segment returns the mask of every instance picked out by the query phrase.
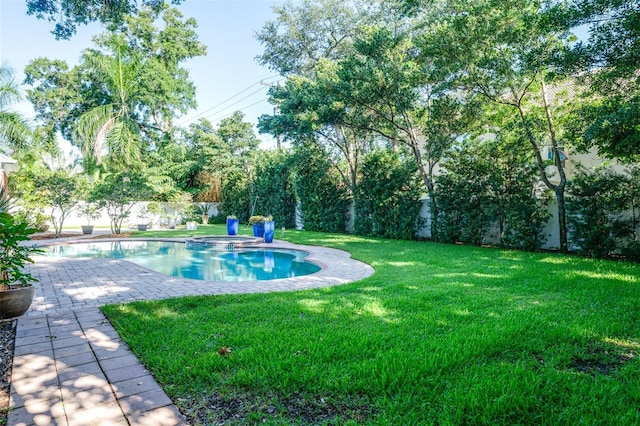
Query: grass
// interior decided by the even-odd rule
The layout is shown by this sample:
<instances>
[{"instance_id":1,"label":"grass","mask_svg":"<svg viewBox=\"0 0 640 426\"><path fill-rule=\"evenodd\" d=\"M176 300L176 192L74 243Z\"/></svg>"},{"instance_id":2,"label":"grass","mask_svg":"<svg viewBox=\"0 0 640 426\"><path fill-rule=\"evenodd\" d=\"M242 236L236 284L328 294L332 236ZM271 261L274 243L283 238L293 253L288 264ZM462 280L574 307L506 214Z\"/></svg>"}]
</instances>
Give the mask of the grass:
<instances>
[{"instance_id":1,"label":"grass","mask_svg":"<svg viewBox=\"0 0 640 426\"><path fill-rule=\"evenodd\" d=\"M374 276L360 282L325 289L284 293L185 298L105 307L105 311L121 335L150 370L192 424L394 424L640 424L640 336L640 265L556 255L416 242L373 239L287 230L285 239L302 244L319 244L344 249L376 268ZM225 232L220 225L201 229L209 234Z\"/></svg>"}]
</instances>

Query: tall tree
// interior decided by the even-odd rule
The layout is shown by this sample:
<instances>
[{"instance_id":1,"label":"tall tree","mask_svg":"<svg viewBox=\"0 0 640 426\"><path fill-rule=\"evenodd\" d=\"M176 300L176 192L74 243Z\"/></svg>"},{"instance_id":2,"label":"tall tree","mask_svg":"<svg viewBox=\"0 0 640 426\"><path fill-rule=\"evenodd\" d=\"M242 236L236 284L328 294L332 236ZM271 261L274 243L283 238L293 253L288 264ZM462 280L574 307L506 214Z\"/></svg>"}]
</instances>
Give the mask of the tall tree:
<instances>
[{"instance_id":1,"label":"tall tree","mask_svg":"<svg viewBox=\"0 0 640 426\"><path fill-rule=\"evenodd\" d=\"M34 15L39 19L45 19L56 24L52 32L57 39L70 39L75 33L78 25L84 25L96 21L106 24L116 25L122 22L125 16L133 14L142 6L147 6L153 8L160 8L166 0L111 0L107 1L101 0L26 0L27 14ZM179 4L183 0L171 0L172 4Z\"/></svg>"},{"instance_id":2,"label":"tall tree","mask_svg":"<svg viewBox=\"0 0 640 426\"><path fill-rule=\"evenodd\" d=\"M582 76L587 90L585 94L586 102L579 116L582 134L580 147L586 150L594 146L603 155L610 157L620 157L632 160L640 158L640 81L638 77L640 65L640 7L636 0L579 0L570 2L565 1L559 2L549 12L549 17L553 22L560 23L567 29L573 29L577 27L588 27L588 39L580 41L574 45L569 55L562 57L565 66L573 66L570 70Z\"/></svg>"},{"instance_id":3,"label":"tall tree","mask_svg":"<svg viewBox=\"0 0 640 426\"><path fill-rule=\"evenodd\" d=\"M134 165L141 155L169 140L173 132L172 119L177 113L184 113L195 106L195 88L181 64L187 59L204 54L206 49L198 40L195 31L197 24L193 19L185 20L177 10L160 5L155 9L143 8L137 16L126 17L120 27L95 38L96 48L85 50L80 65L69 70L64 62L38 59L27 67L27 81L33 87L28 96L37 106L38 119L52 131L60 131L76 145L82 147L94 164L100 164L104 153L112 166L127 167Z\"/></svg>"},{"instance_id":4,"label":"tall tree","mask_svg":"<svg viewBox=\"0 0 640 426\"><path fill-rule=\"evenodd\" d=\"M282 6L273 7L276 20L267 22L256 35L257 40L264 46L264 52L256 58L261 65L265 65L284 76L296 74L301 75L311 75L320 59L337 59L348 54L353 36L357 33L362 14L358 14L357 2L337 0L304 0L295 3L289 0Z\"/></svg>"},{"instance_id":5,"label":"tall tree","mask_svg":"<svg viewBox=\"0 0 640 426\"><path fill-rule=\"evenodd\" d=\"M566 51L568 34L550 24L543 12L543 3L536 0L529 0L523 3L507 0L488 4L483 1L465 1L451 0L438 12L437 17L429 26L430 30L422 46L424 54L436 59L436 67L450 71L449 77L471 95L479 94L493 104L506 106L520 121L526 140L535 156L541 180L555 195L558 210L559 244L561 251L567 251L567 229L565 200L566 176L559 137L548 87L554 75L554 58ZM554 167L550 168L541 154L546 146L552 151ZM532 97L538 98L536 103L529 102Z\"/></svg>"},{"instance_id":6,"label":"tall tree","mask_svg":"<svg viewBox=\"0 0 640 426\"><path fill-rule=\"evenodd\" d=\"M220 149L233 163L237 167L245 171L250 180L255 161L256 151L261 141L256 137L252 124L244 121L244 114L239 111L235 111L231 116L221 120L215 132L221 144Z\"/></svg>"},{"instance_id":7,"label":"tall tree","mask_svg":"<svg viewBox=\"0 0 640 426\"><path fill-rule=\"evenodd\" d=\"M332 63L353 54L353 41L363 26L385 16L381 11L383 1L304 0L300 2L287 2L283 6L274 8L276 20L267 22L256 37L264 48L264 52L257 58L260 64L267 66L289 79L284 85L274 87L270 90L271 102L277 106L277 114L259 117L259 131L282 137L299 145L315 140L330 157L331 163L353 196L357 182L358 170L362 154L368 151L372 138L367 132L341 125L332 117L344 110L343 106L333 103L326 85L335 73Z\"/></svg>"},{"instance_id":8,"label":"tall tree","mask_svg":"<svg viewBox=\"0 0 640 426\"><path fill-rule=\"evenodd\" d=\"M94 51L85 52L84 62L94 71L93 85L100 87L107 98L105 103L95 106L80 116L74 129L73 140L80 144L86 158L98 165L102 163L105 150L111 165L122 168L131 166L140 161L142 151L141 128L136 108L139 101L137 84L137 80L143 71L142 61L138 55L129 53L124 46L114 46L115 56L106 56Z\"/></svg>"},{"instance_id":9,"label":"tall tree","mask_svg":"<svg viewBox=\"0 0 640 426\"><path fill-rule=\"evenodd\" d=\"M429 194L432 221L431 236L437 238L438 205L434 179L435 168L445 153L469 128L474 116L475 104L472 98L465 101L459 94L447 87L446 82L434 69L430 58L419 58L411 31L396 34L390 29L383 27L370 27L353 43L357 54L339 61L335 89L342 103L351 113L343 117L344 125L370 132L407 147L413 155L425 188Z\"/></svg>"},{"instance_id":10,"label":"tall tree","mask_svg":"<svg viewBox=\"0 0 640 426\"><path fill-rule=\"evenodd\" d=\"M336 67L334 62L322 59L316 67L315 77L293 76L289 77L284 85L275 87L270 90L271 102L278 105L278 113L272 116L264 115L260 117L258 127L261 131L281 136L297 146L305 144L312 140L321 145L333 167L340 175L351 195L355 194L361 159L371 148L373 140L368 131L345 125L344 116L349 114L335 89Z\"/></svg>"},{"instance_id":11,"label":"tall tree","mask_svg":"<svg viewBox=\"0 0 640 426\"><path fill-rule=\"evenodd\" d=\"M71 70L65 61L45 58L35 58L25 68L25 84L31 87L26 91L27 99L31 102L36 113L35 120L39 127L43 138L50 142L56 141L58 133L67 140L71 140L73 120L88 108L91 94L87 93L88 87L83 82L78 67Z\"/></svg>"}]
</instances>

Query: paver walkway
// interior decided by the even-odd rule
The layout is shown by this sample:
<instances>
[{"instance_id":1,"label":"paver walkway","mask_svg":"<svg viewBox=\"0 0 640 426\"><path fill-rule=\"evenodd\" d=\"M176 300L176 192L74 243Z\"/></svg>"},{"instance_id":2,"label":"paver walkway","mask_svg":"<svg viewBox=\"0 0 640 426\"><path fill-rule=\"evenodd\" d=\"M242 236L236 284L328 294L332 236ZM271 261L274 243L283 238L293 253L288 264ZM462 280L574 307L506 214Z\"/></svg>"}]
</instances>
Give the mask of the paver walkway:
<instances>
[{"instance_id":1,"label":"paver walkway","mask_svg":"<svg viewBox=\"0 0 640 426\"><path fill-rule=\"evenodd\" d=\"M131 352L99 310L100 305L194 295L283 291L330 286L365 278L373 273L373 268L350 258L347 252L323 247L297 246L277 241L269 248L299 248L311 254L306 258L322 265L322 270L314 275L270 281L237 283L209 282L170 277L122 260L100 259L83 259L37 256L35 265L29 265L29 271L40 279L30 311L18 320L11 383L9 426L52 425L80 426L85 425L187 425L185 419L150 374Z\"/></svg>"}]
</instances>

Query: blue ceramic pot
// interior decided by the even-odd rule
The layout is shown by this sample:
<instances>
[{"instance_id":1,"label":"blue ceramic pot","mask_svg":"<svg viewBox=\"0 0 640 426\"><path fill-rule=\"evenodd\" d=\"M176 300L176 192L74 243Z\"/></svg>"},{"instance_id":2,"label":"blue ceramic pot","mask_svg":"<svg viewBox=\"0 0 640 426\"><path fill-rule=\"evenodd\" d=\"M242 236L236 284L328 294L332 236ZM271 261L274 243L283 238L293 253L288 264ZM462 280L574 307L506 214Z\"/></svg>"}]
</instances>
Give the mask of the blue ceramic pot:
<instances>
[{"instance_id":1,"label":"blue ceramic pot","mask_svg":"<svg viewBox=\"0 0 640 426\"><path fill-rule=\"evenodd\" d=\"M253 235L256 237L260 237L261 239L264 235L265 231L264 223L257 223L253 225Z\"/></svg>"},{"instance_id":2,"label":"blue ceramic pot","mask_svg":"<svg viewBox=\"0 0 640 426\"><path fill-rule=\"evenodd\" d=\"M228 235L236 235L238 231L239 220L236 218L227 218L227 227Z\"/></svg>"},{"instance_id":3,"label":"blue ceramic pot","mask_svg":"<svg viewBox=\"0 0 640 426\"><path fill-rule=\"evenodd\" d=\"M265 243L272 243L274 235L275 229L275 222L273 221L266 221L264 224L264 239Z\"/></svg>"}]
</instances>

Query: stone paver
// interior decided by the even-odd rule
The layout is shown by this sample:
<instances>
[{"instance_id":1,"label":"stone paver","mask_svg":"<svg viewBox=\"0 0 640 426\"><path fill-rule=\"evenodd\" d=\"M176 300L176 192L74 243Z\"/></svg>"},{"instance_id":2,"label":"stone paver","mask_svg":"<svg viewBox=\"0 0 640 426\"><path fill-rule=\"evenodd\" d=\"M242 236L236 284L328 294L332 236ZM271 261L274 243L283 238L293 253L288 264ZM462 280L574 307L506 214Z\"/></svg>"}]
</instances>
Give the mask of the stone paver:
<instances>
[{"instance_id":1,"label":"stone paver","mask_svg":"<svg viewBox=\"0 0 640 426\"><path fill-rule=\"evenodd\" d=\"M31 309L18 319L12 375L10 408L8 426L55 425L69 426L100 425L166 426L187 425L185 419L147 370L141 365L98 308L107 304L195 295L288 291L337 285L365 278L373 273L373 269L364 263L353 260L347 252L323 247L295 246L285 242L275 241L265 247L304 250L310 254L306 259L322 266L321 271L313 275L279 280L236 283L199 281L167 276L126 261L106 259L80 259L38 256L28 270L39 279Z\"/></svg>"}]
</instances>

